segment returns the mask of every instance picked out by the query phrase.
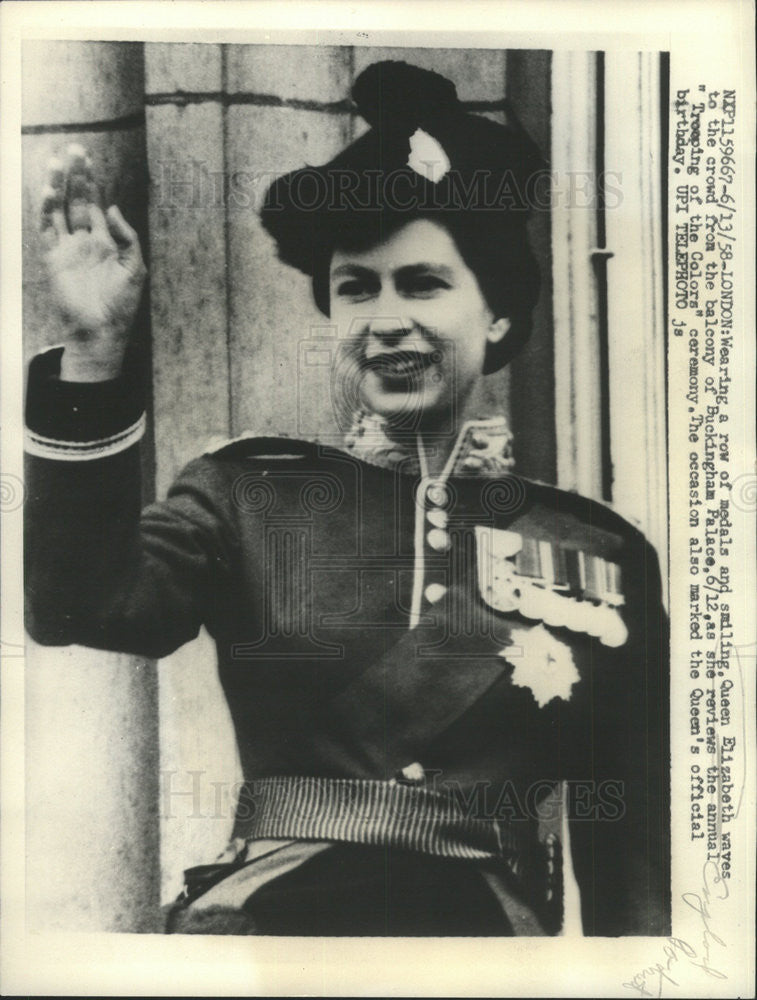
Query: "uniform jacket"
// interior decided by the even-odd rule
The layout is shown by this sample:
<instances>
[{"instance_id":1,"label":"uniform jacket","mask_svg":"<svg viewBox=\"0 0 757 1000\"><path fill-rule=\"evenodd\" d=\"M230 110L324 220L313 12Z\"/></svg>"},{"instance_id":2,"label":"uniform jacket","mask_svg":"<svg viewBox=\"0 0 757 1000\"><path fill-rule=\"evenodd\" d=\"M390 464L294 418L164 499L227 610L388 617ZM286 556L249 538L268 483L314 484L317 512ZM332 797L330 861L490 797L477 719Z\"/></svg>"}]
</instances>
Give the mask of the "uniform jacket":
<instances>
[{"instance_id":1,"label":"uniform jacket","mask_svg":"<svg viewBox=\"0 0 757 1000\"><path fill-rule=\"evenodd\" d=\"M166 656L206 627L216 643L220 676L234 722L244 776L254 794L255 782L272 776L394 781L408 765L418 766L441 787L456 789L482 815L531 830L530 806L555 782L564 781L571 792L571 848L586 934L669 933L667 638L656 557L640 533L603 504L486 467L468 470L464 451L434 492L411 461L370 461L346 450L281 438L247 438L204 455L187 465L164 500L140 512L139 447L141 407L126 379L98 385L65 384L56 378L60 352L47 352L31 364L27 411L29 438L26 569L28 631L39 643L75 643L155 657ZM235 833L251 834L241 803Z\"/></svg>"}]
</instances>

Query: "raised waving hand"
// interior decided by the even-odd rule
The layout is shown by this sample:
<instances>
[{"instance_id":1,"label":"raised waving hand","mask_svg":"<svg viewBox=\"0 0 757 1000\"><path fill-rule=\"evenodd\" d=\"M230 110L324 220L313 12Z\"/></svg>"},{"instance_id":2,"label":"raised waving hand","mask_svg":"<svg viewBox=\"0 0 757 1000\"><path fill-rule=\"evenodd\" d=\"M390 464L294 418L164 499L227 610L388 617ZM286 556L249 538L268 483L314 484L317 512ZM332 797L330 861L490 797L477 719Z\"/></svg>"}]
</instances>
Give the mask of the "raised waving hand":
<instances>
[{"instance_id":1,"label":"raised waving hand","mask_svg":"<svg viewBox=\"0 0 757 1000\"><path fill-rule=\"evenodd\" d=\"M42 226L52 296L63 320L65 348L61 365L61 378L70 381L104 381L118 376L141 295L146 272L137 235L115 205L103 212L89 157L81 146L71 144L61 159L53 159L48 166L47 186L42 198Z\"/></svg>"}]
</instances>

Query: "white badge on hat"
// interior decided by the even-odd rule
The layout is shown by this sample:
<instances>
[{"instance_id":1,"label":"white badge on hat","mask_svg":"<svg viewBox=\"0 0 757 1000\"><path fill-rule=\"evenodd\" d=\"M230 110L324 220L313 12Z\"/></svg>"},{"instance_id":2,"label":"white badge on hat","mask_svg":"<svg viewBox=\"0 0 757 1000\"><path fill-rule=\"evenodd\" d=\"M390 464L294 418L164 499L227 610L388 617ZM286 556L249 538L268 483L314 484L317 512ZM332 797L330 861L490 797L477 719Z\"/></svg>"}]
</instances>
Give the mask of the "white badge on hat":
<instances>
[{"instance_id":1,"label":"white badge on hat","mask_svg":"<svg viewBox=\"0 0 757 1000\"><path fill-rule=\"evenodd\" d=\"M411 152L406 165L430 182L435 184L444 177L451 167L449 159L439 142L419 127L409 138Z\"/></svg>"}]
</instances>

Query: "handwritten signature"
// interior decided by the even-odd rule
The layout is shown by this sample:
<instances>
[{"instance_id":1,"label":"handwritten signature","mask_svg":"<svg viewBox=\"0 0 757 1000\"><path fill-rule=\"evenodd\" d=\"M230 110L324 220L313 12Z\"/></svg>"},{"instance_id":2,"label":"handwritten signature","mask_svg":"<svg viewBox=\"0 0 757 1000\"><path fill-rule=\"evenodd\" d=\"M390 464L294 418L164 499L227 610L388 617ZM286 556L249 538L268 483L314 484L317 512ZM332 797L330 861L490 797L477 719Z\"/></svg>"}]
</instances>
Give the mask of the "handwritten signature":
<instances>
[{"instance_id":1,"label":"handwritten signature","mask_svg":"<svg viewBox=\"0 0 757 1000\"><path fill-rule=\"evenodd\" d=\"M718 979L727 979L726 974L711 965L711 951L713 946L728 947L715 928L716 904L728 898L729 893L727 883L721 878L716 863L707 860L702 870L702 885L699 892L685 892L681 899L699 916L701 924L701 943L698 950L682 938L669 937L662 948L662 959L641 970L621 985L645 997L661 997L665 981L674 986L680 985L673 975L679 975L687 966L701 969L708 976Z\"/></svg>"}]
</instances>

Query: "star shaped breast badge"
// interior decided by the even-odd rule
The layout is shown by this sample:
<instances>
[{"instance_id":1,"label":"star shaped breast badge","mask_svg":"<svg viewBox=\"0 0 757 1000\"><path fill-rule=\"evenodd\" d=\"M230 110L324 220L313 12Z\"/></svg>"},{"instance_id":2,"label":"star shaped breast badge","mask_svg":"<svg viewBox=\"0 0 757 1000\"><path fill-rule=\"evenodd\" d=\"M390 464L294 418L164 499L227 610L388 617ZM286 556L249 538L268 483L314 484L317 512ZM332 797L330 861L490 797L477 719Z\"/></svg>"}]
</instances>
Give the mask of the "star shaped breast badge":
<instances>
[{"instance_id":1,"label":"star shaped breast badge","mask_svg":"<svg viewBox=\"0 0 757 1000\"><path fill-rule=\"evenodd\" d=\"M571 696L571 689L580 679L569 647L557 639L540 623L532 628L511 630L511 644L498 653L514 666L511 682L517 686L530 688L539 707L543 707L555 697L568 701Z\"/></svg>"}]
</instances>

